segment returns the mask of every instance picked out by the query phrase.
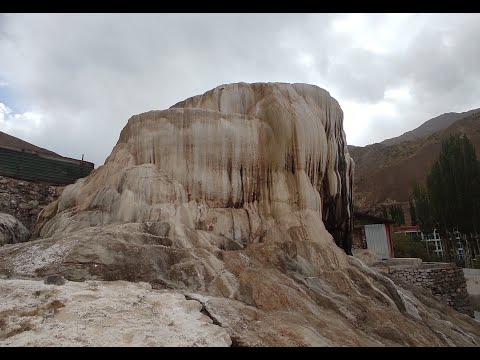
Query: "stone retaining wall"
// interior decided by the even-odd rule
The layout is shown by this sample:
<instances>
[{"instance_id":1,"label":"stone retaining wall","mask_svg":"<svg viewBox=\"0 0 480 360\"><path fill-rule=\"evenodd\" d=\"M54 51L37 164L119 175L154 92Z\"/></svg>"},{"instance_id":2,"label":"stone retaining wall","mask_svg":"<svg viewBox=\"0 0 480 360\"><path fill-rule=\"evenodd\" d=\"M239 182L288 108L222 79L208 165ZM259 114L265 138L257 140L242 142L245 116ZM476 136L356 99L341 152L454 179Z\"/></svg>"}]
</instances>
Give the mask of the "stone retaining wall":
<instances>
[{"instance_id":1,"label":"stone retaining wall","mask_svg":"<svg viewBox=\"0 0 480 360\"><path fill-rule=\"evenodd\" d=\"M437 264L424 264L418 267L389 267L388 272L391 276L414 284L430 290L433 294L458 311L473 317L473 311L467 290L467 286L462 267L461 269L452 264L445 263Z\"/></svg>"},{"instance_id":2,"label":"stone retaining wall","mask_svg":"<svg viewBox=\"0 0 480 360\"><path fill-rule=\"evenodd\" d=\"M31 233L33 232L38 215L46 205L57 199L64 187L53 186L43 183L37 183L14 179L0 176L0 213L6 213L11 215L20 220Z\"/></svg>"}]
</instances>

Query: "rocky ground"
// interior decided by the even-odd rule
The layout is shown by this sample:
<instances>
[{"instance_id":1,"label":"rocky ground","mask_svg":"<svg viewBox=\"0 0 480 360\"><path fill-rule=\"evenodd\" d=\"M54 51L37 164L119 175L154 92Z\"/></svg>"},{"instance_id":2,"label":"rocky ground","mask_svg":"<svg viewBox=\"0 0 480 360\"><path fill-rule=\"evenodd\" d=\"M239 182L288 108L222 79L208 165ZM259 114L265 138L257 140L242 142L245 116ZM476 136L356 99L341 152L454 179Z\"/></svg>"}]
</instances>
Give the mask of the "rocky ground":
<instances>
[{"instance_id":1,"label":"rocky ground","mask_svg":"<svg viewBox=\"0 0 480 360\"><path fill-rule=\"evenodd\" d=\"M146 234L141 235L132 225L124 224L120 228L110 227L84 230L63 238L42 239L28 243L5 245L0 253L0 273L6 278L0 281L0 294L4 310L21 310L16 318L26 322L22 325L4 314L4 333L26 332L21 337L26 344L42 344L57 333L54 327L40 327L41 331L29 331L30 324L37 326L43 319L19 316L27 311L52 307L51 302L57 299L66 305L70 301L71 311L81 313L79 323L67 321L61 332L69 333L79 326L86 338L105 329L104 324L112 324L112 329L131 327L130 316L137 317L133 300L140 284L107 280L116 278L136 281L143 279L164 292L142 290L152 294L145 306L162 314L172 312L176 305L155 300L155 294L167 293L195 300L203 306L205 314L226 331L234 346L480 346L480 323L437 300L427 291L406 283L394 283L375 268L370 268L356 258L338 254L339 261L346 262L342 267L335 268L324 263L330 251L335 250L335 244L329 251L327 245L313 242L252 244L245 250L226 250L218 252L215 260L204 247L187 251L174 246L155 245ZM58 271L70 279L83 280L58 286L45 285L38 279ZM114 299L120 306L112 309L99 299L68 294L83 294L95 283L99 297ZM164 333L167 322L156 320L151 324L150 332ZM85 341L85 345L110 345L110 338L98 338L97 342ZM98 317L97 308L104 307L104 323L86 319ZM149 345L162 346L171 343L157 338ZM45 291L53 295L48 298L36 297L36 291ZM54 311L50 321L57 321ZM126 345L121 338L116 344ZM220 274L212 278L208 272ZM17 280L26 277L38 280ZM119 316L118 309L123 309L123 315ZM16 337L6 341L13 343ZM92 289L88 294L95 296Z\"/></svg>"},{"instance_id":2,"label":"rocky ground","mask_svg":"<svg viewBox=\"0 0 480 360\"><path fill-rule=\"evenodd\" d=\"M179 292L155 290L147 283L134 283L123 281L105 282L97 281L75 282L68 281L63 285L48 285L40 280L0 280L0 346L219 346L231 346L231 340L225 329L213 323L212 319L202 312L202 306L198 301L188 300Z\"/></svg>"}]
</instances>

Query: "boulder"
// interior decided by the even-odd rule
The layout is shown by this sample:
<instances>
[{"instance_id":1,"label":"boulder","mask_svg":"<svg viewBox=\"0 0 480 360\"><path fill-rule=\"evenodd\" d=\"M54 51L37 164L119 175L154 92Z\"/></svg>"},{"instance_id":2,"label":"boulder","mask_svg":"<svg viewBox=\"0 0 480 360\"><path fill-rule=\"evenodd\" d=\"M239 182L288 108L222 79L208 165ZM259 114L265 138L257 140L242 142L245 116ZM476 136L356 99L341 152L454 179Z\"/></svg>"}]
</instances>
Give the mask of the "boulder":
<instances>
[{"instance_id":1,"label":"boulder","mask_svg":"<svg viewBox=\"0 0 480 360\"><path fill-rule=\"evenodd\" d=\"M0 246L7 244L14 244L22 242L28 241L30 234L26 227L17 219L13 216L5 213L0 213Z\"/></svg>"}]
</instances>

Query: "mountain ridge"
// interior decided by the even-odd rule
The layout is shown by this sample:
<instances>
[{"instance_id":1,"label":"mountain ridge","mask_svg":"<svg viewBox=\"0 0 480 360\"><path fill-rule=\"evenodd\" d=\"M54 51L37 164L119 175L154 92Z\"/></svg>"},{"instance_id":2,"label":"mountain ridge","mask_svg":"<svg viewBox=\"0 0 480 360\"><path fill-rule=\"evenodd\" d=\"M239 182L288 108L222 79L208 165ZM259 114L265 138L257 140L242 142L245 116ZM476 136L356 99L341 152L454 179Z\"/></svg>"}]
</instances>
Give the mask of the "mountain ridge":
<instances>
[{"instance_id":1,"label":"mountain ridge","mask_svg":"<svg viewBox=\"0 0 480 360\"><path fill-rule=\"evenodd\" d=\"M440 152L442 139L454 134L466 134L475 146L476 151L480 153L480 111L475 109L462 114L469 114L457 120L445 128L419 138L403 141L395 144L387 145L383 142L360 147L356 146L348 146L349 152L355 162L354 195L356 206L364 209L377 207L381 205L387 205L391 203L405 203L411 199L413 183L417 182L423 183L433 162ZM440 118L438 117L428 121Z\"/></svg>"},{"instance_id":2,"label":"mountain ridge","mask_svg":"<svg viewBox=\"0 0 480 360\"><path fill-rule=\"evenodd\" d=\"M455 122L459 120L477 112L480 112L480 108L476 108L465 112L456 113L458 112L452 112L444 113L428 120L423 123L418 127L412 130L406 132L401 135L396 137L383 140L380 144L389 145L394 145L400 143L404 141L412 140L433 134L437 131L447 128Z\"/></svg>"}]
</instances>

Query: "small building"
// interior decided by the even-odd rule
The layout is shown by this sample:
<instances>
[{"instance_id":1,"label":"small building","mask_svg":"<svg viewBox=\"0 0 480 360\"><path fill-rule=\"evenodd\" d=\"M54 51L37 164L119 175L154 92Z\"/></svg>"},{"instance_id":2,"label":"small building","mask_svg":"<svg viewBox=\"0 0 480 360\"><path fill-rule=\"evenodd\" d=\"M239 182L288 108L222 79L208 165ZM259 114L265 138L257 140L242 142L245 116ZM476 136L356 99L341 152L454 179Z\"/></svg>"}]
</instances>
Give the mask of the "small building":
<instances>
[{"instance_id":1,"label":"small building","mask_svg":"<svg viewBox=\"0 0 480 360\"><path fill-rule=\"evenodd\" d=\"M89 175L94 169L94 164L87 161L75 159L65 157L48 150L36 146L0 131L0 176L3 176L23 180L53 184L58 185L65 185L73 183L78 179Z\"/></svg>"},{"instance_id":2,"label":"small building","mask_svg":"<svg viewBox=\"0 0 480 360\"><path fill-rule=\"evenodd\" d=\"M367 249L383 259L386 258L394 258L394 253L392 237L392 229L394 222L393 220L383 218L367 214L359 211L354 211L354 224L352 244L352 249Z\"/></svg>"}]
</instances>

